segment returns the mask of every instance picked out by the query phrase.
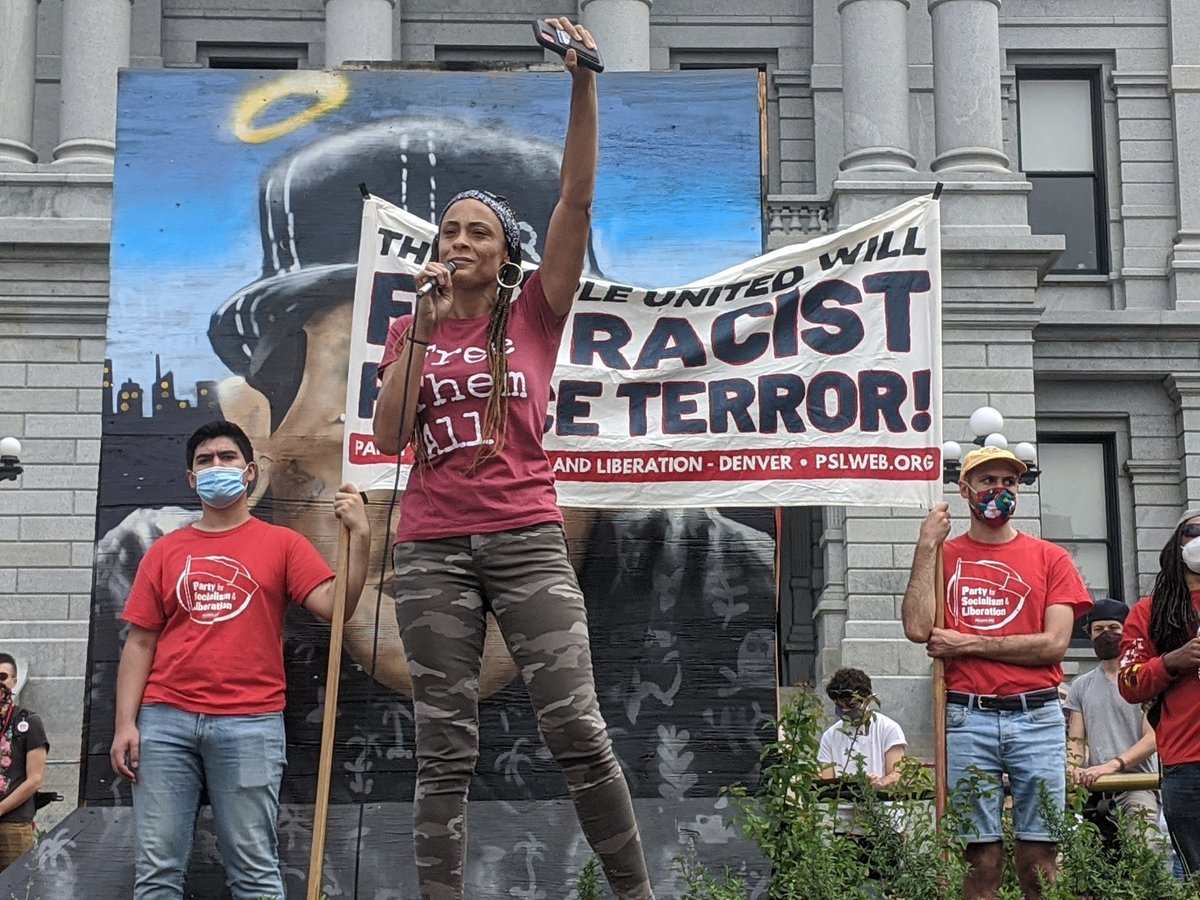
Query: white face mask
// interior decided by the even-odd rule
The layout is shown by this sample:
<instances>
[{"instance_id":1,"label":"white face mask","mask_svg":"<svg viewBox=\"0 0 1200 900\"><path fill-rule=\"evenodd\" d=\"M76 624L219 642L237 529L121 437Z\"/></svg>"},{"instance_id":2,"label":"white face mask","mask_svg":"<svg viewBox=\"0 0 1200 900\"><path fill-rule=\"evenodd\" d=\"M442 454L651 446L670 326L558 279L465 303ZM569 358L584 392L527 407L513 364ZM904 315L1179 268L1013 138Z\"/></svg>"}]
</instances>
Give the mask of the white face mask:
<instances>
[{"instance_id":1,"label":"white face mask","mask_svg":"<svg viewBox=\"0 0 1200 900\"><path fill-rule=\"evenodd\" d=\"M1200 536L1191 540L1182 547L1182 554L1183 562L1191 572L1200 575Z\"/></svg>"}]
</instances>

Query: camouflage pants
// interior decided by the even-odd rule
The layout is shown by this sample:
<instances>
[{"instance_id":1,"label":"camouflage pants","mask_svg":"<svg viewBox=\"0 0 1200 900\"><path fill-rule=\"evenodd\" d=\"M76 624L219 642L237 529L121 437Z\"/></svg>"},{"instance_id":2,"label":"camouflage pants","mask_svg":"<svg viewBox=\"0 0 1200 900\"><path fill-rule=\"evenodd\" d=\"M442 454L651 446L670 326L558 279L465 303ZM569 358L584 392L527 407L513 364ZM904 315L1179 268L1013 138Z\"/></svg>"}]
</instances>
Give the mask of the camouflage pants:
<instances>
[{"instance_id":1,"label":"camouflage pants","mask_svg":"<svg viewBox=\"0 0 1200 900\"><path fill-rule=\"evenodd\" d=\"M487 609L493 612L530 695L542 736L563 771L585 836L599 858L612 888L622 900L653 900L627 784L616 759L599 708L594 683L584 601L568 557L562 526L551 523L509 532L397 544L394 549L396 612L412 677L418 764L414 817L414 844L422 900L457 900L463 896L467 792L478 753L478 691Z\"/></svg>"}]
</instances>

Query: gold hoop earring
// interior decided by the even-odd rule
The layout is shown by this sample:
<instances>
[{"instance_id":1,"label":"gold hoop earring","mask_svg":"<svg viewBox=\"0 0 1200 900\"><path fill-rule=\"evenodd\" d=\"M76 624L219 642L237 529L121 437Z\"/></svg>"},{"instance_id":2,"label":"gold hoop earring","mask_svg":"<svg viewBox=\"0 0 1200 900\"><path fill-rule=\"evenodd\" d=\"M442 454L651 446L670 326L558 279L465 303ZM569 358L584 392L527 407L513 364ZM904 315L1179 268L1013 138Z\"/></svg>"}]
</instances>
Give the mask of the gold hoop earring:
<instances>
[{"instance_id":1,"label":"gold hoop earring","mask_svg":"<svg viewBox=\"0 0 1200 900\"><path fill-rule=\"evenodd\" d=\"M500 268L497 275L497 283L500 288L504 289L513 290L521 285L523 278L523 268L514 262L509 261L504 263Z\"/></svg>"}]
</instances>

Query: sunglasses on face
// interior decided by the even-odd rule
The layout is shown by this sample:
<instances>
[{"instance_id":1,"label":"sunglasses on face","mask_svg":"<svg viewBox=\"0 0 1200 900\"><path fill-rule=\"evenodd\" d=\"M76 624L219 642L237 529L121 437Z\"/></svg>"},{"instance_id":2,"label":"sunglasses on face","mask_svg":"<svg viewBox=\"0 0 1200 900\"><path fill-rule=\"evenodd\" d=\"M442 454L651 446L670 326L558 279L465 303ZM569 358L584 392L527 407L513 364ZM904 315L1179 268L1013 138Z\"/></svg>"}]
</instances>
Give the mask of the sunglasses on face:
<instances>
[{"instance_id":1,"label":"sunglasses on face","mask_svg":"<svg viewBox=\"0 0 1200 900\"><path fill-rule=\"evenodd\" d=\"M860 695L852 693L845 693L835 695L831 698L836 706L854 706L861 705L865 698Z\"/></svg>"},{"instance_id":2,"label":"sunglasses on face","mask_svg":"<svg viewBox=\"0 0 1200 900\"><path fill-rule=\"evenodd\" d=\"M1192 539L1200 537L1200 523L1189 523L1182 526L1180 532L1181 536L1188 539Z\"/></svg>"},{"instance_id":3,"label":"sunglasses on face","mask_svg":"<svg viewBox=\"0 0 1200 900\"><path fill-rule=\"evenodd\" d=\"M0 683L7 682L11 678L15 681L15 677L4 671L0 671Z\"/></svg>"}]
</instances>

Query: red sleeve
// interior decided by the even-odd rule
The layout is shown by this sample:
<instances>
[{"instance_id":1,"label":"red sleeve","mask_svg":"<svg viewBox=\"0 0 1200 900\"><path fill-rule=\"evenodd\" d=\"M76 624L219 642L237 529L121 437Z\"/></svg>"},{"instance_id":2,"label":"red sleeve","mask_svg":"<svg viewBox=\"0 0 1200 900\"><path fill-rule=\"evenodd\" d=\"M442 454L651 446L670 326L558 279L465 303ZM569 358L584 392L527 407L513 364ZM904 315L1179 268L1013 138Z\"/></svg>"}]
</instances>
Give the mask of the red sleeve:
<instances>
[{"instance_id":1,"label":"red sleeve","mask_svg":"<svg viewBox=\"0 0 1200 900\"><path fill-rule=\"evenodd\" d=\"M1145 598L1137 603L1126 619L1123 631L1118 679L1118 689L1123 698L1130 703L1140 703L1150 700L1165 690L1173 680L1149 635L1151 608L1151 598Z\"/></svg>"},{"instance_id":2,"label":"red sleeve","mask_svg":"<svg viewBox=\"0 0 1200 900\"><path fill-rule=\"evenodd\" d=\"M406 343L404 339L412 322L412 315L405 315L400 317L393 321L389 329L382 358L377 367L377 377L382 379L385 371L399 356Z\"/></svg>"},{"instance_id":3,"label":"red sleeve","mask_svg":"<svg viewBox=\"0 0 1200 900\"><path fill-rule=\"evenodd\" d=\"M161 540L152 545L139 564L122 616L125 621L154 632L161 632L166 625L168 617L164 608L163 573L163 553Z\"/></svg>"},{"instance_id":4,"label":"red sleeve","mask_svg":"<svg viewBox=\"0 0 1200 900\"><path fill-rule=\"evenodd\" d=\"M1047 586L1047 608L1051 605L1067 605L1071 607L1076 618L1082 616L1092 608L1093 602L1085 584L1073 560L1065 549L1054 545L1058 552L1054 554Z\"/></svg>"},{"instance_id":5,"label":"red sleeve","mask_svg":"<svg viewBox=\"0 0 1200 900\"><path fill-rule=\"evenodd\" d=\"M289 542L286 571L287 587L287 595L293 604L301 604L312 591L325 582L334 577L334 572L311 543L299 534L288 529L284 529L287 533Z\"/></svg>"}]
</instances>

